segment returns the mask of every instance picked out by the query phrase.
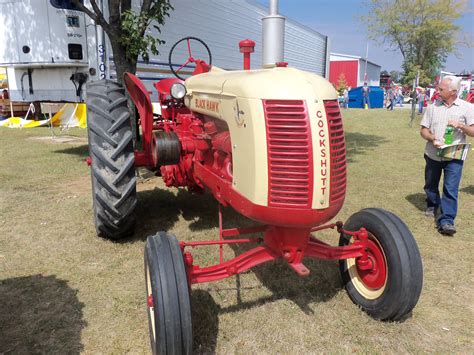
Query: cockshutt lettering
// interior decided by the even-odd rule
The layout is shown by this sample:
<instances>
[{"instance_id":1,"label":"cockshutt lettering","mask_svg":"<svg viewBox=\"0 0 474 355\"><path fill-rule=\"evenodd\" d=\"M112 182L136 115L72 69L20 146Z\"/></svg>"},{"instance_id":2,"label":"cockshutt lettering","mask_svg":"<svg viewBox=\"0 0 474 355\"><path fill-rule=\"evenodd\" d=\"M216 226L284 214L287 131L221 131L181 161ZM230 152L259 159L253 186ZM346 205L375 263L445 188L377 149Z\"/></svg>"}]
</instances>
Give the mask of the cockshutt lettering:
<instances>
[{"instance_id":1,"label":"cockshutt lettering","mask_svg":"<svg viewBox=\"0 0 474 355\"><path fill-rule=\"evenodd\" d=\"M326 136L324 128L324 121L320 118L317 123L319 129L318 136L320 137L319 141L320 151L320 177L321 175L320 183L321 181L320 188L321 193L324 197L326 195L327 187L327 175L328 173L327 168L328 164L327 160L326 143Z\"/></svg>"},{"instance_id":2,"label":"cockshutt lettering","mask_svg":"<svg viewBox=\"0 0 474 355\"><path fill-rule=\"evenodd\" d=\"M219 102L213 101L212 100L200 99L196 98L195 101L195 107L198 109L204 109L209 111L218 112L219 112Z\"/></svg>"}]
</instances>

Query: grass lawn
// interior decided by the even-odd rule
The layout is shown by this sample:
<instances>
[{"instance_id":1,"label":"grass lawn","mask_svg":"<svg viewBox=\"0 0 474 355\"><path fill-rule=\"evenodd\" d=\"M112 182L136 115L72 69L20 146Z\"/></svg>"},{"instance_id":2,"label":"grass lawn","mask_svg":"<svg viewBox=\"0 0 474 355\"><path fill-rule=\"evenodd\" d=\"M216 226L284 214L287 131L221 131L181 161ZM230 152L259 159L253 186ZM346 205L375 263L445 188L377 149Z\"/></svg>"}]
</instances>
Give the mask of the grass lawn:
<instances>
[{"instance_id":1,"label":"grass lawn","mask_svg":"<svg viewBox=\"0 0 474 355\"><path fill-rule=\"evenodd\" d=\"M406 222L418 242L424 264L424 285L420 300L411 317L401 323L383 323L373 320L354 305L341 287L341 280L336 262L307 260L307 266L313 271L308 278L300 278L283 262L262 265L247 273L218 282L199 285L192 290L194 347L196 353L360 353L421 353L474 353L474 323L473 255L474 239L474 151L470 152L464 168L456 226L458 231L454 238L443 237L436 232L433 221L424 217L424 163L423 156L424 142L419 135L418 118L411 129L408 125L408 110L349 110L343 111L348 153L348 190L345 204L337 219L345 220L353 213L365 207L380 207L394 212ZM147 236L159 230L167 230L186 240L216 239L218 230L217 205L211 196L192 195L183 190L166 189L159 178L141 177L138 186L138 229L134 238L117 243L97 238L93 224L89 169L84 161L88 153L85 130L70 129L68 142L52 138L48 128L22 129L0 128L0 353L150 353L146 315L143 258L144 243ZM218 261L217 247L193 250L194 260L200 265ZM227 227L249 223L228 208L224 213ZM337 244L336 232L325 232L318 235ZM229 257L239 250L229 248L225 253Z\"/></svg>"}]
</instances>

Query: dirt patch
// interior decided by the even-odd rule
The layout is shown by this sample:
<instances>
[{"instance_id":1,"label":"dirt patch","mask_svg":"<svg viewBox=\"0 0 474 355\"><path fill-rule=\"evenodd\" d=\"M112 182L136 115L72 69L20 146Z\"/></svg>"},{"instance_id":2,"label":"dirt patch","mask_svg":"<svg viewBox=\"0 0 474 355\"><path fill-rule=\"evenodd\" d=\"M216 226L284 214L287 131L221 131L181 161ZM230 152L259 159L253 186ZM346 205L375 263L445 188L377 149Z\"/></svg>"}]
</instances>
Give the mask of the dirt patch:
<instances>
[{"instance_id":1,"label":"dirt patch","mask_svg":"<svg viewBox=\"0 0 474 355\"><path fill-rule=\"evenodd\" d=\"M43 136L41 137L28 137L27 140L41 141L42 142L54 144L86 144L88 143L87 138L83 137L67 136Z\"/></svg>"},{"instance_id":2,"label":"dirt patch","mask_svg":"<svg viewBox=\"0 0 474 355\"><path fill-rule=\"evenodd\" d=\"M165 184L161 177L157 176L152 172L145 169L140 168L140 173L136 177L137 183L136 188L138 192L143 191L153 190L156 188L163 189L167 189ZM75 196L79 196L86 195L90 194L91 188L91 178L89 174L85 176L78 177L74 180L72 180L58 186L62 190L67 191L68 195Z\"/></svg>"},{"instance_id":3,"label":"dirt patch","mask_svg":"<svg viewBox=\"0 0 474 355\"><path fill-rule=\"evenodd\" d=\"M73 180L72 180L55 185L57 189L66 192L69 197L74 198L78 196L89 195L91 192L91 179L90 174L83 176L79 176ZM163 189L167 189L165 184L161 177L157 176L153 173L143 168L139 168L140 172L136 177L137 184L136 188L138 192L145 191L153 190L156 188Z\"/></svg>"},{"instance_id":4,"label":"dirt patch","mask_svg":"<svg viewBox=\"0 0 474 355\"><path fill-rule=\"evenodd\" d=\"M137 185L136 187L138 192L142 191L151 190L158 188L165 189L167 188L164 182L161 177L155 175L155 173L148 170L144 168L139 168L137 177Z\"/></svg>"},{"instance_id":5,"label":"dirt patch","mask_svg":"<svg viewBox=\"0 0 474 355\"><path fill-rule=\"evenodd\" d=\"M67 182L62 183L59 188L65 191L72 199L78 196L89 195L91 190L91 179L89 175L85 176L77 177L75 180L71 180Z\"/></svg>"}]
</instances>

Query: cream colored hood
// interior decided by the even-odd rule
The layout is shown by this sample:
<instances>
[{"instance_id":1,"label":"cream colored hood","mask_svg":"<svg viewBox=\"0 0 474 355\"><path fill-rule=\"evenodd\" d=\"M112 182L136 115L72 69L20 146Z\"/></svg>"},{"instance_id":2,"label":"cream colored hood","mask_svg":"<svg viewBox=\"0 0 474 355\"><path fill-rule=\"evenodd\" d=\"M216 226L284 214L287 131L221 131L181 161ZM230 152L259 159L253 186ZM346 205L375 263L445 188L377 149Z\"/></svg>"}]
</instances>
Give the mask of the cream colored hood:
<instances>
[{"instance_id":1,"label":"cream colored hood","mask_svg":"<svg viewBox=\"0 0 474 355\"><path fill-rule=\"evenodd\" d=\"M244 98L267 99L297 99L295 100L320 98L323 99L337 99L337 93L331 84L323 78L317 75L292 68L278 68L244 71L224 71L218 68L214 68L207 73L191 77L186 80L186 87L189 96L200 93L236 96Z\"/></svg>"}]
</instances>

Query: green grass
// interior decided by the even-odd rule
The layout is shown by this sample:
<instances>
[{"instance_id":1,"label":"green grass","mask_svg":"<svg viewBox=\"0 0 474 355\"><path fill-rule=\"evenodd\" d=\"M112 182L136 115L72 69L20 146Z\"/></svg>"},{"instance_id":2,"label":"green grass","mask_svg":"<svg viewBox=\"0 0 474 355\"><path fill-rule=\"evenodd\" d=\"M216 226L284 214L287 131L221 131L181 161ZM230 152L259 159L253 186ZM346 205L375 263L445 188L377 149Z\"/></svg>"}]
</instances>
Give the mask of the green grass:
<instances>
[{"instance_id":1,"label":"green grass","mask_svg":"<svg viewBox=\"0 0 474 355\"><path fill-rule=\"evenodd\" d=\"M342 288L337 262L307 260L307 265L313 271L308 278L300 278L281 261L260 266L250 272L215 283L199 285L192 290L194 346L196 353L353 353L397 353L401 352L474 353L474 300L472 258L474 242L474 151L466 162L461 187L456 237L452 238L441 237L435 230L434 223L423 216L424 201L423 188L423 142L418 133L417 120L411 129L408 125L408 111L362 110L343 111L348 151L348 190L345 204L337 219L345 220L353 213L365 207L381 207L394 212L406 222L416 238L422 255L424 268L424 286L420 300L411 317L401 323L383 323L373 320L354 306ZM211 196L191 195L182 190L168 189L157 179L142 179L139 185L139 227L135 237L118 244L96 238L92 216L89 169L83 160L87 157L86 130L71 129L69 134L79 138L75 143L55 143L50 139L36 139L51 135L46 128L16 130L1 128L0 134L0 353L149 353L143 270L143 249L146 236L166 229L182 240L216 239L217 235L217 204ZM209 264L217 261L217 250L210 248L192 250L197 264ZM249 223L233 211L225 209L226 227ZM319 234L324 240L337 241L336 233L326 232ZM228 248L225 255L230 257L240 250Z\"/></svg>"}]
</instances>

